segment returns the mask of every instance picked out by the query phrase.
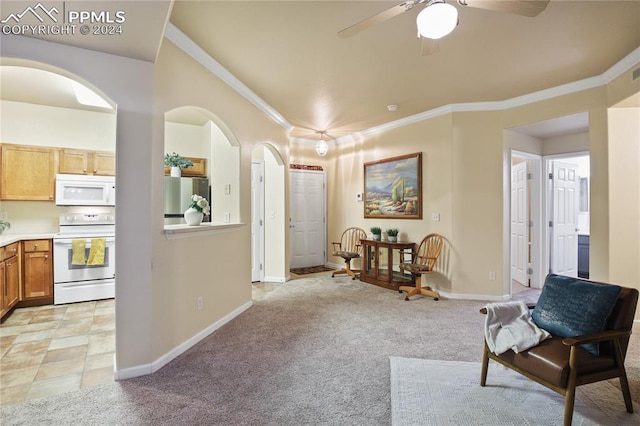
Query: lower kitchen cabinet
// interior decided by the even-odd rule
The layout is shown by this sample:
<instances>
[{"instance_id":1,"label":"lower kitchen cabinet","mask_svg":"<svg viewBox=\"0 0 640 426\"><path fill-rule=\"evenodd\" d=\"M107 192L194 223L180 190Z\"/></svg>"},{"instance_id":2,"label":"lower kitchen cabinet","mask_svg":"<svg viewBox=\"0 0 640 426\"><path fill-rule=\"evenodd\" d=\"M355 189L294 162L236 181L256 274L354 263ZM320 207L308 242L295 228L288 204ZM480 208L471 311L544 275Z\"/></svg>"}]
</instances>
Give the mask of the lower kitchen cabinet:
<instances>
[{"instance_id":1,"label":"lower kitchen cabinet","mask_svg":"<svg viewBox=\"0 0 640 426\"><path fill-rule=\"evenodd\" d=\"M52 250L52 240L24 240L22 244L23 272L23 290L21 302L21 306L32 306L53 303L53 273Z\"/></svg>"},{"instance_id":2,"label":"lower kitchen cabinet","mask_svg":"<svg viewBox=\"0 0 640 426\"><path fill-rule=\"evenodd\" d=\"M20 285L18 243L14 243L0 248L0 318L4 317L18 302L20 295L19 291Z\"/></svg>"}]
</instances>

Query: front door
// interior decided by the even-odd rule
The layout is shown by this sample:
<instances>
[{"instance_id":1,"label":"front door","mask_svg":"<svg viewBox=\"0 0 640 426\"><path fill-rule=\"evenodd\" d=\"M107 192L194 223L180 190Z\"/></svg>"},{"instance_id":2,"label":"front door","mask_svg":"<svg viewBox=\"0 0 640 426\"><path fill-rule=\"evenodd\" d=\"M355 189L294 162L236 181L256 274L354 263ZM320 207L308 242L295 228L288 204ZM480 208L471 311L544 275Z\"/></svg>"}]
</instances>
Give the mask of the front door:
<instances>
[{"instance_id":1,"label":"front door","mask_svg":"<svg viewBox=\"0 0 640 426\"><path fill-rule=\"evenodd\" d=\"M296 268L316 266L325 264L325 212L324 171L290 170L290 210L291 214L290 223L291 255L290 268Z\"/></svg>"},{"instance_id":2,"label":"front door","mask_svg":"<svg viewBox=\"0 0 640 426\"><path fill-rule=\"evenodd\" d=\"M553 161L552 174L552 205L553 210L551 232L552 249L551 256L551 272L572 277L577 277L577 265L578 243L577 233L578 229L578 200L579 190L578 165L559 161Z\"/></svg>"}]
</instances>

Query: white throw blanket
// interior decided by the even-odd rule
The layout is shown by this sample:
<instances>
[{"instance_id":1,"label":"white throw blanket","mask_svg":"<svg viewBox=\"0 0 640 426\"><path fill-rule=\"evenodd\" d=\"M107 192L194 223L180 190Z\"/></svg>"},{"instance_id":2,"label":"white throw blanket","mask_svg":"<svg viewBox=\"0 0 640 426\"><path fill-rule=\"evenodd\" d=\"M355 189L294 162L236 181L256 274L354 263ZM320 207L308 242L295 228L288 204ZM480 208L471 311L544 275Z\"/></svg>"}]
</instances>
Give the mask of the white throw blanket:
<instances>
[{"instance_id":1,"label":"white throw blanket","mask_svg":"<svg viewBox=\"0 0 640 426\"><path fill-rule=\"evenodd\" d=\"M499 355L511 349L516 353L535 346L542 341L550 337L548 332L540 328L533 322L528 308L524 302L520 301L514 301L502 303L491 303L486 305L487 314L485 321L485 339L490 350L497 355Z\"/></svg>"}]
</instances>

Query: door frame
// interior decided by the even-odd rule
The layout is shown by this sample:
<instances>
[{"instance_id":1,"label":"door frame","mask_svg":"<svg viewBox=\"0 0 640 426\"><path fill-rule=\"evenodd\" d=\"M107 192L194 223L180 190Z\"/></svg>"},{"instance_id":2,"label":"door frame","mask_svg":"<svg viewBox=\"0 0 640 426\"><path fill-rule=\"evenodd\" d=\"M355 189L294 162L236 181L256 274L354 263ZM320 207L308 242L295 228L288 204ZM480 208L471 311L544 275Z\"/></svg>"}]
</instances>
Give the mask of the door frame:
<instances>
[{"instance_id":1,"label":"door frame","mask_svg":"<svg viewBox=\"0 0 640 426\"><path fill-rule=\"evenodd\" d=\"M323 256L322 263L323 265L327 265L328 256L327 255L327 196L326 173L324 170L315 170L297 169L289 168L289 185L290 189L289 194L290 213L289 218L289 229L293 228L291 215L294 208L291 207L293 198L293 192L291 188L291 178L293 173L319 174L322 175L322 190L323 216L322 239ZM291 247L289 257L290 264L294 254L293 243L290 231L289 234L289 243Z\"/></svg>"},{"instance_id":2,"label":"door frame","mask_svg":"<svg viewBox=\"0 0 640 426\"><path fill-rule=\"evenodd\" d=\"M257 261L260 265L257 280L252 271L252 282L260 282L264 280L265 272L265 250L264 246L265 234L265 207L264 202L265 198L264 175L264 160L260 161L252 160L251 165L251 183L253 186L254 168L259 169L260 175L260 179L256 187L257 193L257 197L252 196L251 204L252 214L252 227L251 231L252 235L257 233L259 242L255 248L253 238L251 246L252 260L252 265ZM253 219L255 213L257 219L261 222L256 232L253 228Z\"/></svg>"},{"instance_id":3,"label":"door frame","mask_svg":"<svg viewBox=\"0 0 640 426\"><path fill-rule=\"evenodd\" d=\"M590 151L576 151L578 152L573 152L543 156L544 174L545 178L544 205L544 221L548 224L553 218L552 204L551 199L553 196L550 186L550 180L547 178L552 171L552 160L565 160L578 157L590 156ZM550 257L551 253L551 229L547 226L545 230L543 249L543 263L542 265L545 276L551 271L551 261Z\"/></svg>"}]
</instances>

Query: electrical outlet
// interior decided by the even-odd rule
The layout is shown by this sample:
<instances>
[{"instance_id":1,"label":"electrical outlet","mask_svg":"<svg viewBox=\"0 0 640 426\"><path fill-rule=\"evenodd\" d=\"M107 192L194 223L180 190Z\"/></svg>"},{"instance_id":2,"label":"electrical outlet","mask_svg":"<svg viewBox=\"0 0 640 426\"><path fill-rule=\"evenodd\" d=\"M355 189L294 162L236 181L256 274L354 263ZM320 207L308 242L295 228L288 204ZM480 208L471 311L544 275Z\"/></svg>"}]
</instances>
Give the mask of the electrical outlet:
<instances>
[{"instance_id":1,"label":"electrical outlet","mask_svg":"<svg viewBox=\"0 0 640 426\"><path fill-rule=\"evenodd\" d=\"M203 308L203 297L201 296L197 298L197 309L200 310Z\"/></svg>"},{"instance_id":2,"label":"electrical outlet","mask_svg":"<svg viewBox=\"0 0 640 426\"><path fill-rule=\"evenodd\" d=\"M224 187L224 194L229 195L230 193L230 184L225 184Z\"/></svg>"},{"instance_id":3,"label":"electrical outlet","mask_svg":"<svg viewBox=\"0 0 640 426\"><path fill-rule=\"evenodd\" d=\"M225 223L229 223L230 221L230 212L224 212L224 219L223 219Z\"/></svg>"},{"instance_id":4,"label":"electrical outlet","mask_svg":"<svg viewBox=\"0 0 640 426\"><path fill-rule=\"evenodd\" d=\"M496 279L496 273L494 271L490 271L489 274L489 280L493 280L492 281Z\"/></svg>"}]
</instances>

